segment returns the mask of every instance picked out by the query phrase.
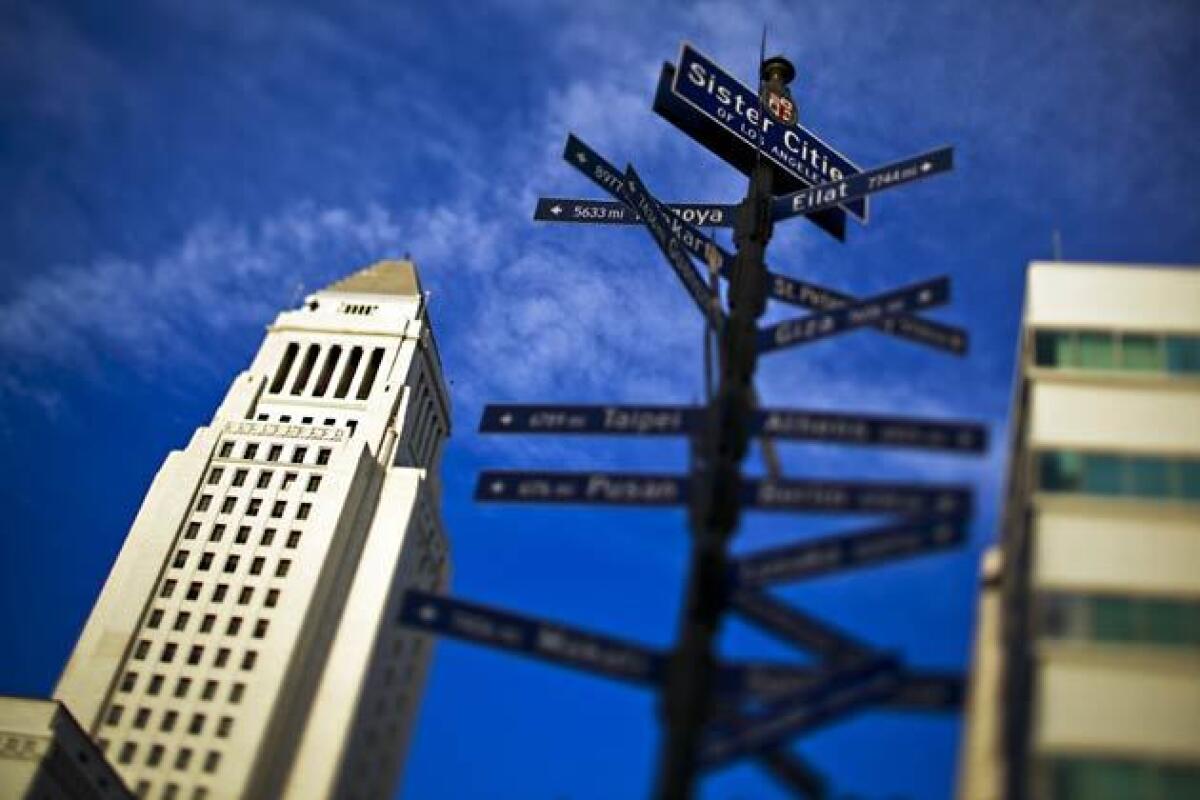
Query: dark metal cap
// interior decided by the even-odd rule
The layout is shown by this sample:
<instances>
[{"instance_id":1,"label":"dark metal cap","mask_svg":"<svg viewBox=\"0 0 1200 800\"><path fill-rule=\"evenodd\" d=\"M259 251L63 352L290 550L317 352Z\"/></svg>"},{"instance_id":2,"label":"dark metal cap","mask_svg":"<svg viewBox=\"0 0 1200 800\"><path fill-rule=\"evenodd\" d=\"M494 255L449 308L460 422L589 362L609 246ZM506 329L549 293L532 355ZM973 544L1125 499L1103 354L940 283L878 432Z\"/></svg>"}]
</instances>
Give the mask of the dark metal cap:
<instances>
[{"instance_id":1,"label":"dark metal cap","mask_svg":"<svg viewBox=\"0 0 1200 800\"><path fill-rule=\"evenodd\" d=\"M762 62L761 71L761 79L769 81L776 78L783 84L787 86L796 76L795 66L786 58L782 56L774 56Z\"/></svg>"}]
</instances>

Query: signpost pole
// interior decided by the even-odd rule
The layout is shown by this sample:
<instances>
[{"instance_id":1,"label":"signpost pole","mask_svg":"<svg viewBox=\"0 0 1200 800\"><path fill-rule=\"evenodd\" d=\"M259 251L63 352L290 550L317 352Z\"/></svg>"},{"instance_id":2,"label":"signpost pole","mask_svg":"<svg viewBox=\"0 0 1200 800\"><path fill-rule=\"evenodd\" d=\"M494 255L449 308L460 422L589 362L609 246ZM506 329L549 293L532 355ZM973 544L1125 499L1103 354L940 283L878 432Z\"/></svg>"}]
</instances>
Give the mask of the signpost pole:
<instances>
[{"instance_id":1,"label":"signpost pole","mask_svg":"<svg viewBox=\"0 0 1200 800\"><path fill-rule=\"evenodd\" d=\"M713 707L716 679L715 640L727 604L728 542L738 524L740 508L741 463L745 457L755 403L753 381L757 363L758 320L764 312L769 288L764 254L773 230L771 205L773 168L760 157L752 172L747 195L737 210L734 231L736 251L729 287L729 317L719 336L720 378L717 392L709 403L707 431L696 441L690 515L692 542L690 569L677 647L672 656L662 703L664 726L655 796L664 800L683 800L692 797L700 742ZM785 59L777 57L762 62L761 75L769 91L787 96L786 84L794 77L794 67Z\"/></svg>"}]
</instances>

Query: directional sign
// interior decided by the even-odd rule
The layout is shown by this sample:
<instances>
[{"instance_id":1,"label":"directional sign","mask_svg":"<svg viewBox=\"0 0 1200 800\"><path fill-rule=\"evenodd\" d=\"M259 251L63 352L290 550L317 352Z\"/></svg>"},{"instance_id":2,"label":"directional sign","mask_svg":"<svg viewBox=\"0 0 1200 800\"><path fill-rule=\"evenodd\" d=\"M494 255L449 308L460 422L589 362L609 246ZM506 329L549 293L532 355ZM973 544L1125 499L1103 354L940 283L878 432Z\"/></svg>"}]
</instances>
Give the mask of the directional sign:
<instances>
[{"instance_id":1,"label":"directional sign","mask_svg":"<svg viewBox=\"0 0 1200 800\"><path fill-rule=\"evenodd\" d=\"M987 444L987 430L983 425L963 422L946 422L897 417L852 415L799 410L763 409L756 413L752 429L755 433L781 440L821 441L842 444L891 446L975 453L985 452Z\"/></svg>"},{"instance_id":2,"label":"directional sign","mask_svg":"<svg viewBox=\"0 0 1200 800\"><path fill-rule=\"evenodd\" d=\"M680 505L687 502L688 480L680 476L599 472L532 472L491 470L480 473L475 494L476 501L528 502L647 506Z\"/></svg>"},{"instance_id":3,"label":"directional sign","mask_svg":"<svg viewBox=\"0 0 1200 800\"><path fill-rule=\"evenodd\" d=\"M703 408L691 406L651 406L565 405L561 406L541 405L487 405L484 410L479 432L488 433L621 434L654 435L672 435L697 433L703 428L706 412Z\"/></svg>"},{"instance_id":4,"label":"directional sign","mask_svg":"<svg viewBox=\"0 0 1200 800\"><path fill-rule=\"evenodd\" d=\"M721 666L720 702L733 706L743 703L769 703L803 688L809 687L822 678L823 673L816 668L774 663L728 663ZM922 670L903 670L900 685L895 694L884 703L889 710L911 712L955 712L961 708L965 692L965 682L962 674Z\"/></svg>"},{"instance_id":5,"label":"directional sign","mask_svg":"<svg viewBox=\"0 0 1200 800\"><path fill-rule=\"evenodd\" d=\"M662 654L622 640L595 634L481 605L409 589L405 594L399 620L410 627L512 651L605 676L645 684L660 684L665 673L666 658Z\"/></svg>"},{"instance_id":6,"label":"directional sign","mask_svg":"<svg viewBox=\"0 0 1200 800\"><path fill-rule=\"evenodd\" d=\"M906 447L967 453L980 453L986 449L987 432L985 427L975 423L934 421L912 418L840 414L818 411L778 409L762 409L753 413L748 433L776 439L874 446ZM484 408L479 430L484 433L565 434L690 435L702 431L708 413L704 407L668 405L555 405L535 404L489 405Z\"/></svg>"},{"instance_id":7,"label":"directional sign","mask_svg":"<svg viewBox=\"0 0 1200 800\"><path fill-rule=\"evenodd\" d=\"M741 496L744 507L766 511L813 511L837 513L896 513L910 516L965 515L970 511L970 490L965 487L933 485L799 480L773 480L751 479L742 481ZM689 478L673 475L634 473L488 470L480 473L475 494L476 501L652 506L679 505L688 502Z\"/></svg>"},{"instance_id":8,"label":"directional sign","mask_svg":"<svg viewBox=\"0 0 1200 800\"><path fill-rule=\"evenodd\" d=\"M846 178L825 183L776 199L772 203L772 217L777 221L842 205L849 201L891 188L949 171L953 166L953 148L945 147L871 170Z\"/></svg>"},{"instance_id":9,"label":"directional sign","mask_svg":"<svg viewBox=\"0 0 1200 800\"><path fill-rule=\"evenodd\" d=\"M698 760L705 769L712 769L740 756L756 753L776 746L798 735L851 713L882 701L895 692L900 682L899 671L894 661L884 659L875 662L865 669L851 671L848 676L838 672L807 692L806 701L777 706L760 717L749 717L709 740L701 746Z\"/></svg>"},{"instance_id":10,"label":"directional sign","mask_svg":"<svg viewBox=\"0 0 1200 800\"><path fill-rule=\"evenodd\" d=\"M675 81L676 70L672 64L665 63L662 68L653 103L653 110L673 125L730 165L749 176L759 159L756 150L722 125L696 109L693 105L675 94L671 88ZM846 215L841 208L814 213L806 218L841 243L845 241ZM774 176L772 189L775 194L784 194L812 186L810 182L799 179L791 171L775 165L769 159L766 163L772 167Z\"/></svg>"},{"instance_id":11,"label":"directional sign","mask_svg":"<svg viewBox=\"0 0 1200 800\"><path fill-rule=\"evenodd\" d=\"M905 314L911 311L943 304L949 300L949 278L942 277L927 282L899 289L829 311L786 321L758 330L758 351L762 353L807 343Z\"/></svg>"},{"instance_id":12,"label":"directional sign","mask_svg":"<svg viewBox=\"0 0 1200 800\"><path fill-rule=\"evenodd\" d=\"M640 218L621 202L584 199L552 198L538 198L534 216L535 221L636 225L641 223ZM712 204L668 204L667 208L688 223L701 226L733 227L735 206Z\"/></svg>"},{"instance_id":13,"label":"directional sign","mask_svg":"<svg viewBox=\"0 0 1200 800\"><path fill-rule=\"evenodd\" d=\"M801 125L783 125L761 114L758 95L688 43L683 43L672 87L672 92L743 141L745 147L762 152L763 156L808 185L818 185L839 180L861 172L860 168ZM864 224L867 220L866 199L843 202L842 207Z\"/></svg>"},{"instance_id":14,"label":"directional sign","mask_svg":"<svg viewBox=\"0 0 1200 800\"><path fill-rule=\"evenodd\" d=\"M896 513L911 516L948 515L966 515L970 508L970 488L964 486L822 481L786 479L782 480L749 479L742 482L742 499L744 507L765 511L806 511L884 513Z\"/></svg>"},{"instance_id":15,"label":"directional sign","mask_svg":"<svg viewBox=\"0 0 1200 800\"><path fill-rule=\"evenodd\" d=\"M671 227L672 222L680 222L679 218L668 214L644 186L633 167L628 165L621 191L623 199L636 210L666 259L705 318L719 320L723 318L719 298L696 270L680 238Z\"/></svg>"},{"instance_id":16,"label":"directional sign","mask_svg":"<svg viewBox=\"0 0 1200 800\"><path fill-rule=\"evenodd\" d=\"M784 547L775 548L733 560L730 565L730 579L739 586L758 587L816 577L856 568L862 568L904 558L937 552L965 543L967 535L967 522L960 518L940 518L875 528L865 531L822 538Z\"/></svg>"},{"instance_id":17,"label":"directional sign","mask_svg":"<svg viewBox=\"0 0 1200 800\"><path fill-rule=\"evenodd\" d=\"M968 334L962 329L913 316L900 316L873 323L872 327L895 336L960 355L967 351ZM855 298L850 295L776 273L769 273L769 290L773 299L792 304L818 310L831 310L854 302ZM567 140L564 152L564 159L611 195L619 198L623 179L615 167L579 138L571 134ZM733 256L708 237L693 229L689 231L685 227L685 234L678 237L694 256L707 262L714 252L720 257L723 275L728 278L727 266L731 264Z\"/></svg>"},{"instance_id":18,"label":"directional sign","mask_svg":"<svg viewBox=\"0 0 1200 800\"><path fill-rule=\"evenodd\" d=\"M871 649L848 634L789 605L777 600L766 593L748 589L739 589L731 594L730 605L736 612L768 633L788 643L818 654L827 662L843 663L863 660L871 655Z\"/></svg>"}]
</instances>

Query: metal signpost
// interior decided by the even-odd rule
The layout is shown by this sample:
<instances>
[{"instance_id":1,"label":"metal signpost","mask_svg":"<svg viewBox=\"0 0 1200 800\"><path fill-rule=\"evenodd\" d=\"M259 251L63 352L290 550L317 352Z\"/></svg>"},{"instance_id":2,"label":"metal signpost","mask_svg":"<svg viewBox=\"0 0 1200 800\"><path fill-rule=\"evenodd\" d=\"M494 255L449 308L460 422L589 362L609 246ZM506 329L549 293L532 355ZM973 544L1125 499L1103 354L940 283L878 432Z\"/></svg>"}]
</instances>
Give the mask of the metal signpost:
<instances>
[{"instance_id":1,"label":"metal signpost","mask_svg":"<svg viewBox=\"0 0 1200 800\"><path fill-rule=\"evenodd\" d=\"M749 441L796 441L979 455L987 449L987 431L977 423L811 410L760 408L754 384L758 357L866 328L958 356L967 352L967 332L919 315L950 300L950 281L942 276L864 298L770 271L764 257L776 223L801 215L842 241L847 214L865 225L869 195L952 170L953 150L945 147L873 169L862 169L799 123L799 109L788 88L795 70L782 56L761 61L760 91L753 91L689 44L682 45L678 64L664 66L653 105L659 114L750 177L746 196L739 204L663 203L631 164L621 171L573 134L568 137L563 158L608 193L610 200L540 198L534 212L537 221L642 226L697 307L698 321L716 341L716 386L706 405L488 405L479 430L496 434L683 436L692 444L688 474L490 470L480 472L475 495L478 502L687 508L691 531L690 565L676 644L667 652L486 606L409 590L400 621L416 629L507 650L659 691L663 735L653 797L690 798L701 773L748 756L800 797L825 798L825 779L787 747L795 738L865 708L951 713L962 705L962 677L906 667L897 654L888 654L770 594L770 587L947 551L967 542L972 493L966 486L785 478L771 461L767 478L742 472ZM873 514L886 517L882 524L732 558L728 548L744 511ZM815 665L722 661L715 640L730 612L817 659ZM809 314L764 327L758 325L769 299L808 309ZM733 228L733 252L699 229ZM728 281L723 305L717 284L718 276Z\"/></svg>"}]
</instances>

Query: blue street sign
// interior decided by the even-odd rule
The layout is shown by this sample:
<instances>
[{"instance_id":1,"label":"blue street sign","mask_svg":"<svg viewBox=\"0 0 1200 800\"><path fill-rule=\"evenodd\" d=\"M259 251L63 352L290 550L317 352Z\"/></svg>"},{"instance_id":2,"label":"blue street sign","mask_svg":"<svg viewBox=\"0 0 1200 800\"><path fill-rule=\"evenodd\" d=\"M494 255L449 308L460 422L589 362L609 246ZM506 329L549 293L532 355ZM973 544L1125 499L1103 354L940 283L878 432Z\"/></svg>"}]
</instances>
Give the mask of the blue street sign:
<instances>
[{"instance_id":1,"label":"blue street sign","mask_svg":"<svg viewBox=\"0 0 1200 800\"><path fill-rule=\"evenodd\" d=\"M828 182L773 200L772 205L772 217L777 221L841 205L851 200L948 171L953 168L953 148L945 147L838 180Z\"/></svg>"},{"instance_id":2,"label":"blue street sign","mask_svg":"<svg viewBox=\"0 0 1200 800\"><path fill-rule=\"evenodd\" d=\"M723 664L720 669L719 702L729 707L737 707L745 703L760 704L778 701L781 697L811 686L822 678L823 673L814 667L802 667L788 664L748 662ZM935 713L940 712L955 712L961 709L965 693L965 680L961 674L935 671L902 669L900 685L895 693L883 703L886 708L895 711Z\"/></svg>"},{"instance_id":3,"label":"blue street sign","mask_svg":"<svg viewBox=\"0 0 1200 800\"><path fill-rule=\"evenodd\" d=\"M962 486L797 480L748 479L743 481L742 490L743 507L764 511L809 511L871 513L895 513L910 516L955 515L965 516L970 510L970 488Z\"/></svg>"},{"instance_id":4,"label":"blue street sign","mask_svg":"<svg viewBox=\"0 0 1200 800\"><path fill-rule=\"evenodd\" d=\"M787 643L815 653L827 662L842 663L861 660L871 655L872 649L843 631L800 610L778 600L766 593L749 589L737 589L730 594L730 605L737 613L763 630Z\"/></svg>"},{"instance_id":5,"label":"blue street sign","mask_svg":"<svg viewBox=\"0 0 1200 800\"><path fill-rule=\"evenodd\" d=\"M730 165L747 175L751 174L758 159L757 151L725 127L700 111L672 91L676 73L674 65L665 62L662 68L653 103L653 110L666 120ZM845 240L845 212L839 208L819 212L806 216L810 221L840 242ZM774 173L773 190L774 194L784 194L811 186L809 182L796 177L792 172L776 165L768 159Z\"/></svg>"},{"instance_id":6,"label":"blue street sign","mask_svg":"<svg viewBox=\"0 0 1200 800\"><path fill-rule=\"evenodd\" d=\"M680 476L599 472L536 472L501 470L489 470L480 473L475 493L475 500L485 502L526 502L650 506L681 505L687 502L688 480Z\"/></svg>"},{"instance_id":7,"label":"blue street sign","mask_svg":"<svg viewBox=\"0 0 1200 800\"><path fill-rule=\"evenodd\" d=\"M480 425L480 433L520 433L674 435L696 433L702 429L705 419L704 408L690 406L540 405L486 405Z\"/></svg>"},{"instance_id":8,"label":"blue street sign","mask_svg":"<svg viewBox=\"0 0 1200 800\"><path fill-rule=\"evenodd\" d=\"M660 653L626 641L591 633L485 606L410 589L405 595L400 613L400 621L410 627L503 649L587 671L606 677L653 685L661 682L665 673L666 658Z\"/></svg>"},{"instance_id":9,"label":"blue street sign","mask_svg":"<svg viewBox=\"0 0 1200 800\"><path fill-rule=\"evenodd\" d=\"M688 43L683 43L672 91L706 116L721 125L751 148L810 186L839 181L862 171L859 167L801 125L784 125L761 113L758 95ZM838 203L861 222L867 223L867 210L865 198Z\"/></svg>"},{"instance_id":10,"label":"blue street sign","mask_svg":"<svg viewBox=\"0 0 1200 800\"><path fill-rule=\"evenodd\" d=\"M897 513L909 516L966 515L970 509L970 490L965 487L935 485L799 480L772 480L750 479L743 481L741 491L744 508L766 511L814 511L836 513ZM487 470L480 473L474 499L483 502L522 502L649 506L682 505L688 501L689 478L674 475L635 473Z\"/></svg>"},{"instance_id":11,"label":"blue street sign","mask_svg":"<svg viewBox=\"0 0 1200 800\"><path fill-rule=\"evenodd\" d=\"M641 220L627 206L620 202L585 199L551 198L538 198L534 216L535 221L632 225L640 224ZM735 206L716 204L667 204L667 208L690 224L706 227L733 227Z\"/></svg>"},{"instance_id":12,"label":"blue street sign","mask_svg":"<svg viewBox=\"0 0 1200 800\"><path fill-rule=\"evenodd\" d=\"M894 659L882 658L863 666L835 672L791 701L783 699L760 715L745 716L723 726L701 746L698 760L703 769L712 769L741 756L757 753L779 745L795 737L854 712L883 701L896 691L900 682L899 669Z\"/></svg>"},{"instance_id":13,"label":"blue street sign","mask_svg":"<svg viewBox=\"0 0 1200 800\"><path fill-rule=\"evenodd\" d=\"M987 446L987 429L976 423L935 421L912 418L852 415L800 410L762 409L754 414L753 431L757 434L783 440L821 441L842 444L892 446L969 453L983 453Z\"/></svg>"},{"instance_id":14,"label":"blue street sign","mask_svg":"<svg viewBox=\"0 0 1200 800\"><path fill-rule=\"evenodd\" d=\"M760 587L785 582L811 578L949 549L966 542L968 521L961 518L936 518L874 528L864 531L821 538L783 547L775 548L732 560L730 564L730 578L737 586Z\"/></svg>"},{"instance_id":15,"label":"blue street sign","mask_svg":"<svg viewBox=\"0 0 1200 800\"><path fill-rule=\"evenodd\" d=\"M828 311L786 321L758 330L758 351L765 353L788 347L804 344L902 315L915 310L928 308L946 303L949 298L949 278L943 277L895 290Z\"/></svg>"},{"instance_id":16,"label":"blue street sign","mask_svg":"<svg viewBox=\"0 0 1200 800\"><path fill-rule=\"evenodd\" d=\"M871 327L892 335L960 355L966 353L968 338L965 330L914 316L900 316L873 323ZM854 302L854 297L776 273L769 273L769 290L773 299L795 305L823 311L837 308ZM564 159L611 195L620 199L623 179L615 167L574 134L568 136L564 152ZM733 256L710 238L685 225L680 240L693 256L705 262L717 261L722 275L727 278Z\"/></svg>"},{"instance_id":17,"label":"blue street sign","mask_svg":"<svg viewBox=\"0 0 1200 800\"><path fill-rule=\"evenodd\" d=\"M717 327L723 319L719 298L697 271L677 231L682 232L682 220L663 209L657 201L645 187L632 165L628 165L620 191L624 200L636 211L677 276L703 315Z\"/></svg>"},{"instance_id":18,"label":"blue street sign","mask_svg":"<svg viewBox=\"0 0 1200 800\"><path fill-rule=\"evenodd\" d=\"M985 426L971 423L934 421L910 418L850 415L806 410L764 409L754 412L749 424L749 433L777 439L871 446L904 447L955 452L982 453L986 448L987 434ZM489 404L484 408L479 430L484 433L553 434L689 435L703 431L707 413L704 407L667 405L599 405Z\"/></svg>"}]
</instances>

